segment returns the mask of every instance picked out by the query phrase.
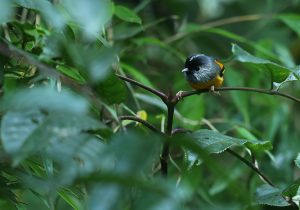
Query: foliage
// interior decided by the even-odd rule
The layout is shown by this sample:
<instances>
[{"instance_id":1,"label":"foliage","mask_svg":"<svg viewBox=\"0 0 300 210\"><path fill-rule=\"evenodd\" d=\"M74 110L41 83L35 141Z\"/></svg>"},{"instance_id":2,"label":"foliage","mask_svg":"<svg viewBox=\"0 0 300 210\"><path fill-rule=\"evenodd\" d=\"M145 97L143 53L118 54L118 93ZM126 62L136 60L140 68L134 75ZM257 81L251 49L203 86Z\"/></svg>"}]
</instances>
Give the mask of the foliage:
<instances>
[{"instance_id":1,"label":"foliage","mask_svg":"<svg viewBox=\"0 0 300 210\"><path fill-rule=\"evenodd\" d=\"M276 1L205 0L191 1L159 1L141 0L137 1L97 0L0 0L0 68L0 209L74 209L78 210L123 209L274 209L281 207L288 209L299 209L300 185L299 177L300 157L299 127L300 111L300 68L299 33L300 9L298 0ZM186 57L194 53L202 53L219 58L225 65L225 87L217 89L221 95L214 95L207 90L178 92L182 90L190 90L181 72Z\"/></svg>"}]
</instances>

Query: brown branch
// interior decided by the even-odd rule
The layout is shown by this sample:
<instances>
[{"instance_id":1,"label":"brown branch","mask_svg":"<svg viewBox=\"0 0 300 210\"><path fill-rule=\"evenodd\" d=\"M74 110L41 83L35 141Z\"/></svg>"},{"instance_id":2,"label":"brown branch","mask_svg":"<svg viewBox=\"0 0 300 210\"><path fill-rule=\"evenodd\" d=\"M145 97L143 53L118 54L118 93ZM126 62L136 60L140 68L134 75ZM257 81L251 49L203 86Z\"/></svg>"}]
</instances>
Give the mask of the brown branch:
<instances>
[{"instance_id":1,"label":"brown branch","mask_svg":"<svg viewBox=\"0 0 300 210\"><path fill-rule=\"evenodd\" d=\"M120 116L119 119L122 120L130 120L138 122L142 124L146 127L153 131L153 132L163 134L165 133L163 133L153 125L146 121L140 118L133 116Z\"/></svg>"},{"instance_id":2,"label":"brown branch","mask_svg":"<svg viewBox=\"0 0 300 210\"><path fill-rule=\"evenodd\" d=\"M296 102L300 103L300 98L287 94L283 93L273 90L269 90L256 88L246 87L222 87L220 88L215 88L215 91L243 91L256 92L271 95L276 95L290 99ZM189 96L203 93L208 92L209 92L209 89L204 89L202 90L184 91L180 94L178 93L173 100L175 101L179 101L179 100Z\"/></svg>"},{"instance_id":3,"label":"brown branch","mask_svg":"<svg viewBox=\"0 0 300 210\"><path fill-rule=\"evenodd\" d=\"M249 161L244 158L237 153L230 149L227 149L226 151L240 160L244 163L260 176L265 182L274 187L275 187L275 186L269 178L265 175L253 164Z\"/></svg>"},{"instance_id":4,"label":"brown branch","mask_svg":"<svg viewBox=\"0 0 300 210\"><path fill-rule=\"evenodd\" d=\"M132 78L125 77L121 75L116 74L116 76L125 81L140 87L158 96L159 97L164 101L165 101L167 100L167 96L163 93L162 92L147 86L140 83L135 80L131 79Z\"/></svg>"}]
</instances>

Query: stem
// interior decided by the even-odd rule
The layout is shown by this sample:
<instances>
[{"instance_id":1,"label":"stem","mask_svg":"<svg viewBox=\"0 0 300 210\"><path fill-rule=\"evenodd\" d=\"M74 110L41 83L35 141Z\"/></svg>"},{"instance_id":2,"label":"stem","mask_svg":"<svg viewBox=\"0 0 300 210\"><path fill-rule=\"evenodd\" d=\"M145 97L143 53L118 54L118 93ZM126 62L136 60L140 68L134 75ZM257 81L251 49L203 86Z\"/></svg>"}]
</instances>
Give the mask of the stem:
<instances>
[{"instance_id":1,"label":"stem","mask_svg":"<svg viewBox=\"0 0 300 210\"><path fill-rule=\"evenodd\" d=\"M116 76L123 80L127 82L129 82L142 88L156 95L162 99L164 102L167 98L167 96L163 93L162 92L155 89L151 88L136 81L127 77L126 77L116 74Z\"/></svg>"},{"instance_id":2,"label":"stem","mask_svg":"<svg viewBox=\"0 0 300 210\"><path fill-rule=\"evenodd\" d=\"M275 186L268 177L261 172L256 166L249 161L244 158L232 150L231 149L227 149L226 151L240 160L244 163L260 176L264 181L273 187L275 187Z\"/></svg>"},{"instance_id":3,"label":"stem","mask_svg":"<svg viewBox=\"0 0 300 210\"><path fill-rule=\"evenodd\" d=\"M146 127L153 131L153 132L163 134L162 132L153 125L146 121L140 118L133 116L121 116L119 118L121 121L126 120L130 120L138 122L142 124Z\"/></svg>"},{"instance_id":4,"label":"stem","mask_svg":"<svg viewBox=\"0 0 300 210\"><path fill-rule=\"evenodd\" d=\"M287 98L299 103L300 103L300 98L287 94L272 90L261 89L257 88L245 87L222 87L220 88L216 88L215 91L243 91L256 92L265 94L270 95L275 95ZM186 91L182 91L179 98L179 94L177 94L175 100L178 101L186 97L193 95L202 93L209 92L209 89L202 89L200 90Z\"/></svg>"},{"instance_id":5,"label":"stem","mask_svg":"<svg viewBox=\"0 0 300 210\"><path fill-rule=\"evenodd\" d=\"M169 149L169 142L165 142L163 146L161 157L160 159L161 163L161 173L163 176L167 176L168 174L168 167ZM177 103L166 103L168 109L167 118L167 123L166 134L169 136L173 135L172 134L172 130L173 120L175 105ZM170 101L171 100L168 96L168 100Z\"/></svg>"}]
</instances>

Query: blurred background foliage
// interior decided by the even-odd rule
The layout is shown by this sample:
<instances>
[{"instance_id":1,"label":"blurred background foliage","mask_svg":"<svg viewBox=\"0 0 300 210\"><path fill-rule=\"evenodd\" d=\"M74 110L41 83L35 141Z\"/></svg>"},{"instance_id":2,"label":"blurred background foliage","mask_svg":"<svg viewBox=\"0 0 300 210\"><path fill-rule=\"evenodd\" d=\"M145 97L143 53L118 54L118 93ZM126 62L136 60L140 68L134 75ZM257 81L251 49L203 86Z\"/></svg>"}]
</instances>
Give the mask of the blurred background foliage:
<instances>
[{"instance_id":1,"label":"blurred background foliage","mask_svg":"<svg viewBox=\"0 0 300 210\"><path fill-rule=\"evenodd\" d=\"M194 53L203 53L220 59L225 65L225 86L251 87L276 90L300 97L300 38L300 5L298 0L254 0L250 1L234 0L114 0L0 0L0 63L1 113L0 176L0 209L104 209L276 209L280 206L289 209L298 209L282 197L289 197L297 204L300 194L298 177L300 162L299 151L300 109L299 103L285 98L250 92L224 91L218 96L209 93L188 97L177 103L173 127L197 131L194 135L175 137L169 161L169 176L165 179L161 178L159 160L161 147L166 138L158 134L154 134L138 123L118 120L121 115L134 115L150 122L164 132L166 121L166 107L156 96L122 81L115 76L115 72L132 78L143 84L169 94L174 94L181 90L190 90L181 72L187 56ZM256 158L260 168L273 182L276 187L264 184L255 173L230 154L221 152L230 147L247 159ZM205 134L216 143L210 147L205 146ZM223 134L216 134L204 129L217 130Z\"/></svg>"}]
</instances>

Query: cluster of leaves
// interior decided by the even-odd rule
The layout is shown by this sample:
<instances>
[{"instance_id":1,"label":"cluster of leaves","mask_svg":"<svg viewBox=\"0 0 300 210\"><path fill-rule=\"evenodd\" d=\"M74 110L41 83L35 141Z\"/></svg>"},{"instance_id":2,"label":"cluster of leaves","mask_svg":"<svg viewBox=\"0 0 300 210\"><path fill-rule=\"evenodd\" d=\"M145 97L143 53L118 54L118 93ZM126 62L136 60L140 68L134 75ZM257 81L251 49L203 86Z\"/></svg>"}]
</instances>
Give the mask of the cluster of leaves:
<instances>
[{"instance_id":1,"label":"cluster of leaves","mask_svg":"<svg viewBox=\"0 0 300 210\"><path fill-rule=\"evenodd\" d=\"M165 135L166 119L171 119L166 113L167 108L163 102L151 94L119 79L116 74L131 77L150 88L160 89L172 96L173 92L187 88L180 71L187 54L200 52L231 58L226 61L226 85L255 86L280 91L284 89L294 95L300 94L299 78L300 70L294 61L300 58L287 44L289 40L299 40L299 28L300 15L286 13L293 7L294 1L287 1L289 5L284 11L278 11L281 3L269 3L267 13L249 8L249 3L236 1L229 3L219 2L218 6L228 10L218 21L207 22L212 18L204 11L211 10L211 14L218 14L214 8L197 1L202 13L195 9L195 2L166 1L166 5L151 0L120 2L108 0L1 0L0 5L0 61L1 65L0 80L0 114L1 118L0 169L0 209L196 209L200 208L211 209L262 209L258 204L295 207L299 205L300 181L296 178L300 165L298 134L296 134L299 111L299 104L281 99L239 92L224 93L219 98L208 94L188 97L178 103L175 109L172 136ZM168 177L161 178L160 156L162 148L170 144ZM149 130L139 123L121 119L125 115L131 115L161 127L157 133ZM236 22L242 22L249 28L253 28L252 34L244 34L237 28L229 26ZM231 11L247 11L251 13L258 12L262 14L249 15L237 14ZM269 30L279 32L274 38L267 38ZM192 130L186 133L176 132L182 128ZM256 0L257 8L265 4ZM263 174L268 174L272 182Z\"/></svg>"}]
</instances>

